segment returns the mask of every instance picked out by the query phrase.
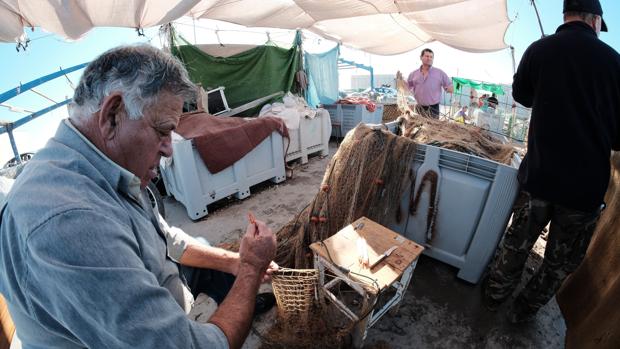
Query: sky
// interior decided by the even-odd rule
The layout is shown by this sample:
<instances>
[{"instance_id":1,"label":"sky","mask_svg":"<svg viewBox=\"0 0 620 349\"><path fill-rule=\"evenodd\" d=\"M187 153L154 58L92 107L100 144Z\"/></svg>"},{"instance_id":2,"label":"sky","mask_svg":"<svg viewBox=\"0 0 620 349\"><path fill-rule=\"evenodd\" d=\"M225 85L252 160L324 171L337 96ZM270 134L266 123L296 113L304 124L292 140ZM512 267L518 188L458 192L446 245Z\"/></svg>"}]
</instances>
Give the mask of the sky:
<instances>
[{"instance_id":1,"label":"sky","mask_svg":"<svg viewBox=\"0 0 620 349\"><path fill-rule=\"evenodd\" d=\"M0 43L0 61L3 65L0 80L0 93L19 85L59 70L90 61L104 51L117 45L139 42L150 42L157 46L161 46L157 28L146 29L143 36L139 36L133 28L96 28L77 41L70 42L38 29L26 31L31 41L26 50L17 51L14 43ZM511 83L513 72L512 57L509 49L483 54L466 53L435 42L404 54L391 56L372 55L345 47L341 47L341 57L368 65L372 65L376 74L394 74L398 69L406 74L420 65L419 54L422 48L429 47L435 52L434 65L443 69L449 75L497 83ZM508 15L512 22L505 36L506 44L514 47L517 65L526 48L534 41L542 37L531 0L508 0ZM53 135L60 120L66 117L66 108L62 107L14 130L18 150L22 152L38 150ZM217 39L212 28L223 30L218 34L224 43L238 43L241 39L259 41L268 39L266 33L259 30L256 35L243 31L225 30L239 27L223 23L211 22L197 22L197 36L201 43L216 43ZM605 19L611 33L601 33L600 39L620 52L620 0L601 0ZM82 70L68 75L66 79L59 78L36 89L52 100L59 102L71 97L73 93L71 85L77 85ZM545 34L552 34L562 22L562 0L536 0ZM28 111L36 111L51 105L51 101L31 91L4 103ZM303 47L310 51L327 50L336 44L309 34ZM13 156L7 134L0 135L0 167ZM191 20L181 20L177 27L183 36L193 42L194 27ZM6 107L0 105L0 120L15 121L29 114L13 112ZM277 42L291 42L292 34L281 30L269 30L271 39ZM341 71L340 88L346 88L352 74L365 74L364 70Z\"/></svg>"}]
</instances>

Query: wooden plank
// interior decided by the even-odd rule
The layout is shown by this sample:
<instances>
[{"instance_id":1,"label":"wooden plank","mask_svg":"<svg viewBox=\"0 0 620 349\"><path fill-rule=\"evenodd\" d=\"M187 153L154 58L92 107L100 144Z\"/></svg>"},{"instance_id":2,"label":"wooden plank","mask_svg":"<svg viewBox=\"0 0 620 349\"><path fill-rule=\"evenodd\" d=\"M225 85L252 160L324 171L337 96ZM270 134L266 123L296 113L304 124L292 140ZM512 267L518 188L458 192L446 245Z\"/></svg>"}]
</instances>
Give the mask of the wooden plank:
<instances>
[{"instance_id":1,"label":"wooden plank","mask_svg":"<svg viewBox=\"0 0 620 349\"><path fill-rule=\"evenodd\" d=\"M416 260L425 248L365 217L362 217L345 227L336 234L322 242L313 243L310 247L316 254L336 265L348 269L352 272L349 277L359 282L378 288L377 292L384 289L400 278L404 270ZM358 252L356 243L359 237L364 237L367 243L370 264L377 260L383 253L393 246L399 246L396 250L371 270L358 262ZM358 226L362 227L356 230Z\"/></svg>"}]
</instances>

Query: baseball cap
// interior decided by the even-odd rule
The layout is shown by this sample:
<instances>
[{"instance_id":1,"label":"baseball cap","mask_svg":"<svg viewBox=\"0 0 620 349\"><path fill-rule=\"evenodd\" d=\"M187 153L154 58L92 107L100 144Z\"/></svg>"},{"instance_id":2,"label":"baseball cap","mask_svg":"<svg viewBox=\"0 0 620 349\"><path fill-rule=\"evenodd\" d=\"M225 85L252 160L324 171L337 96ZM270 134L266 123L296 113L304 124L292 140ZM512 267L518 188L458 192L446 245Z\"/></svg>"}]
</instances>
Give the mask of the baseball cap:
<instances>
[{"instance_id":1,"label":"baseball cap","mask_svg":"<svg viewBox=\"0 0 620 349\"><path fill-rule=\"evenodd\" d=\"M607 27L605 22L602 18L603 12L599 0L564 0L564 4L563 13L571 11L580 12L590 13L596 15L601 16L601 31L608 32Z\"/></svg>"}]
</instances>

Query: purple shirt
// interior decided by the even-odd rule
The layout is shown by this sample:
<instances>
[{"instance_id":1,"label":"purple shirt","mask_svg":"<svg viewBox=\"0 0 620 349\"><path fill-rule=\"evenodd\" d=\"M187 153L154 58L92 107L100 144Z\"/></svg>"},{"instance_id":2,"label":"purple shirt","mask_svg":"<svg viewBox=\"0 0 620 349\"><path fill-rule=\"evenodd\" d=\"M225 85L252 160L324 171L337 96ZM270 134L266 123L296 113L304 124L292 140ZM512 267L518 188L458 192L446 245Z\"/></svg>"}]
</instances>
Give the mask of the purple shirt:
<instances>
[{"instance_id":1,"label":"purple shirt","mask_svg":"<svg viewBox=\"0 0 620 349\"><path fill-rule=\"evenodd\" d=\"M416 101L419 105L426 106L437 104L440 102L442 89L452 86L452 83L447 74L440 69L431 66L426 77L424 77L420 68L411 72L407 80L409 89L413 94Z\"/></svg>"}]
</instances>

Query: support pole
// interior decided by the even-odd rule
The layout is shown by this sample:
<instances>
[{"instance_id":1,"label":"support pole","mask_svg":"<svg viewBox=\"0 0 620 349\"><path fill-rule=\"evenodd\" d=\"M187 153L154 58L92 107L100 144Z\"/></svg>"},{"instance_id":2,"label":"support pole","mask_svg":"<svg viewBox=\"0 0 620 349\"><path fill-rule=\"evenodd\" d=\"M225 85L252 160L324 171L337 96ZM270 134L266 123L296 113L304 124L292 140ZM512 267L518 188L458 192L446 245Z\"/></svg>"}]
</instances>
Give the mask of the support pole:
<instances>
[{"instance_id":1,"label":"support pole","mask_svg":"<svg viewBox=\"0 0 620 349\"><path fill-rule=\"evenodd\" d=\"M9 124L4 125L7 131L12 149L15 158L16 164L21 164L21 158L19 154L13 134L13 124L11 123L7 123Z\"/></svg>"},{"instance_id":2,"label":"support pole","mask_svg":"<svg viewBox=\"0 0 620 349\"><path fill-rule=\"evenodd\" d=\"M539 25L543 39L545 36L542 24L538 10L536 5L535 0L531 0L531 2L534 8Z\"/></svg>"}]
</instances>

